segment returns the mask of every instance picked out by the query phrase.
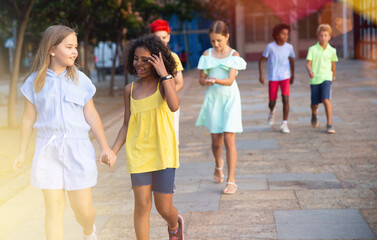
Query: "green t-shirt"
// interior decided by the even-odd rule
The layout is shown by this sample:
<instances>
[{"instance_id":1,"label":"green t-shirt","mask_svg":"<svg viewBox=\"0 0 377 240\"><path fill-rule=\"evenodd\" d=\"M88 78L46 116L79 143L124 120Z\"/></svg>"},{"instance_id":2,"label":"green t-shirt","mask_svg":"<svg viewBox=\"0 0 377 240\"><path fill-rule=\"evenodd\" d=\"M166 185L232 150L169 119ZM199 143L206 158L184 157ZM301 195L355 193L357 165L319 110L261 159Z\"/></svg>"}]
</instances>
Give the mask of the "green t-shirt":
<instances>
[{"instance_id":1,"label":"green t-shirt","mask_svg":"<svg viewBox=\"0 0 377 240\"><path fill-rule=\"evenodd\" d=\"M336 49L329 44L327 46L324 50L320 45L318 41L317 43L309 48L308 52L307 59L312 61L312 71L314 74L314 78L310 79L310 84L315 85L321 84L325 81L332 81L333 76L332 67L332 62L337 62L338 58L336 54Z\"/></svg>"}]
</instances>

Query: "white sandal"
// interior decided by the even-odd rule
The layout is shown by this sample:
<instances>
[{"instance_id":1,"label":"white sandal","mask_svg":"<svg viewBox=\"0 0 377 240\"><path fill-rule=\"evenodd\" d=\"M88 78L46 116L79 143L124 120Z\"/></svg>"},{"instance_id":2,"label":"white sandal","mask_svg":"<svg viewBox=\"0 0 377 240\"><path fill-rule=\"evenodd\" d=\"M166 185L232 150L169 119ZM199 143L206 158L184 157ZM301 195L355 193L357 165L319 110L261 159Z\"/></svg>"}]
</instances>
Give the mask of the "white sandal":
<instances>
[{"instance_id":1,"label":"white sandal","mask_svg":"<svg viewBox=\"0 0 377 240\"><path fill-rule=\"evenodd\" d=\"M222 183L224 180L224 174L218 175L217 176L214 172L213 179L215 183ZM220 168L215 167L216 170L223 170L223 167L224 165Z\"/></svg>"},{"instance_id":2,"label":"white sandal","mask_svg":"<svg viewBox=\"0 0 377 240\"><path fill-rule=\"evenodd\" d=\"M234 182L228 182L226 183L227 185L223 191L222 190L222 194L229 195L235 194L237 190L237 186L238 187ZM228 188L228 185L232 185L234 186L234 190L232 191L231 192Z\"/></svg>"}]
</instances>

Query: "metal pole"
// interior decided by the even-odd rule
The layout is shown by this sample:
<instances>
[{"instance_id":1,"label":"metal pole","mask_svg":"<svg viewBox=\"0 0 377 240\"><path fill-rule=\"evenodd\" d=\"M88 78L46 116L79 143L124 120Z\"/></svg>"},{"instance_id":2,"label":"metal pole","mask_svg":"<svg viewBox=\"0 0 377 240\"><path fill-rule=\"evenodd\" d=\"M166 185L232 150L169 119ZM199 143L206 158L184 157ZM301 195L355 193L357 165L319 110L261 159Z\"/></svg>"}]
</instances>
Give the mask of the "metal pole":
<instances>
[{"instance_id":1,"label":"metal pole","mask_svg":"<svg viewBox=\"0 0 377 240\"><path fill-rule=\"evenodd\" d=\"M186 20L183 25L184 40L185 44L186 54L186 58L187 68L190 69L191 69L190 62L190 54L188 42L187 25Z\"/></svg>"},{"instance_id":2,"label":"metal pole","mask_svg":"<svg viewBox=\"0 0 377 240\"><path fill-rule=\"evenodd\" d=\"M345 0L343 3L343 13L342 11L343 17L342 15L343 19L343 56L344 58L348 58L348 44L347 37L348 39L347 28L347 4Z\"/></svg>"},{"instance_id":3,"label":"metal pole","mask_svg":"<svg viewBox=\"0 0 377 240\"><path fill-rule=\"evenodd\" d=\"M14 72L13 71L13 48L9 48L9 52L10 66L10 73Z\"/></svg>"}]
</instances>

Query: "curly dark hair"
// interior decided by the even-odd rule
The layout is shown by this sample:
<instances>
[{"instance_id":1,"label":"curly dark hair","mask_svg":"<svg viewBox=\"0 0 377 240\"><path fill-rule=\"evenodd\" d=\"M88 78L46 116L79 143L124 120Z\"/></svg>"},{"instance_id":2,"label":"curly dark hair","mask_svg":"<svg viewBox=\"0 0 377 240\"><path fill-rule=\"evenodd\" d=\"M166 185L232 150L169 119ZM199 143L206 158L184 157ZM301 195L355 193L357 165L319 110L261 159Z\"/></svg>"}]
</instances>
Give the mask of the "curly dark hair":
<instances>
[{"instance_id":1,"label":"curly dark hair","mask_svg":"<svg viewBox=\"0 0 377 240\"><path fill-rule=\"evenodd\" d=\"M276 40L277 40L277 37L283 29L287 29L290 34L291 30L291 29L289 25L284 23L279 23L281 24L276 25L273 29L272 37Z\"/></svg>"},{"instance_id":2,"label":"curly dark hair","mask_svg":"<svg viewBox=\"0 0 377 240\"><path fill-rule=\"evenodd\" d=\"M134 40L130 43L129 48L126 54L127 54L126 70L129 74L133 75L137 75L137 71L133 65L135 50L140 47L143 47L149 50L153 54L158 56L160 52L161 52L165 67L168 73L174 76L176 75L176 63L173 57L169 48L158 38L152 34L149 34ZM153 74L157 79L161 78L153 67Z\"/></svg>"}]
</instances>

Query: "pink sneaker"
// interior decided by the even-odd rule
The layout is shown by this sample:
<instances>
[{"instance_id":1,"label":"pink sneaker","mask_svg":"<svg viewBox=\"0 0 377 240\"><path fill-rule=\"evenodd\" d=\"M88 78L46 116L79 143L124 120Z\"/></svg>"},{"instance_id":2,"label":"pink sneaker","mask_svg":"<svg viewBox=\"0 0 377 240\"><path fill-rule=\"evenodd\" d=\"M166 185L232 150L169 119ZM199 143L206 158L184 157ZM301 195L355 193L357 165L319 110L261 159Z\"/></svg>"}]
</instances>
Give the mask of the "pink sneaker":
<instances>
[{"instance_id":1,"label":"pink sneaker","mask_svg":"<svg viewBox=\"0 0 377 240\"><path fill-rule=\"evenodd\" d=\"M184 240L184 221L182 217L183 216L178 215L178 228L173 232L172 232L168 229L169 236L169 240Z\"/></svg>"}]
</instances>

